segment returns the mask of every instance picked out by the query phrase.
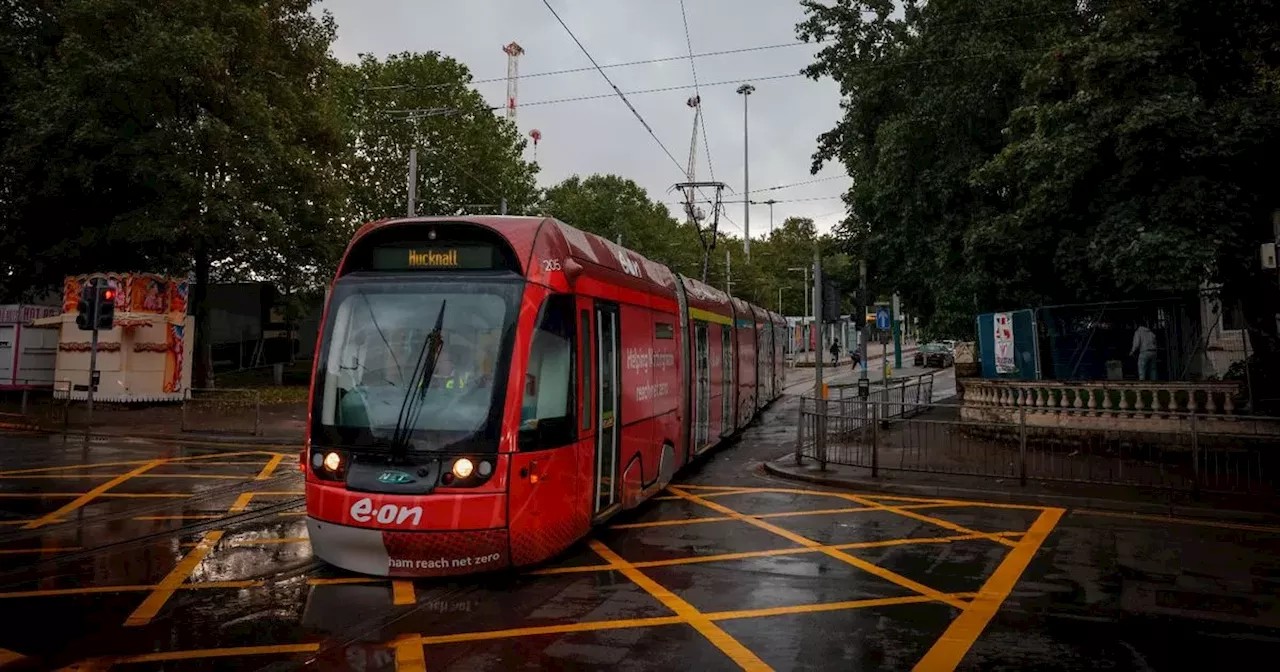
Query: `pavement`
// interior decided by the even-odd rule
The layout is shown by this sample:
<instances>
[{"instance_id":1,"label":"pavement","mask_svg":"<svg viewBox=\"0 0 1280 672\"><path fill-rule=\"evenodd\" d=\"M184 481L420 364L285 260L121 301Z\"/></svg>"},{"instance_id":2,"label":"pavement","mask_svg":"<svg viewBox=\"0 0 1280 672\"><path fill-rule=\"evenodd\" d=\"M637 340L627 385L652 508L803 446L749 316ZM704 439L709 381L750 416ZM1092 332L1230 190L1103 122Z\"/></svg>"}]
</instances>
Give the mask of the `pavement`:
<instances>
[{"instance_id":1,"label":"pavement","mask_svg":"<svg viewBox=\"0 0 1280 672\"><path fill-rule=\"evenodd\" d=\"M1177 669L1244 667L1274 657L1280 633L1280 525L1134 513L1011 501L1007 498L924 495L803 483L767 475L762 466L786 453L787 429L795 424L798 398L790 395L777 402L735 443L714 451L677 476L677 484L541 567L447 580L390 580L344 573L312 558L306 537L300 475L294 451L114 438L89 443L36 434L0 434L0 661L1 669L343 670L854 669ZM788 377L788 390L813 385L799 370Z\"/></svg>"}]
</instances>

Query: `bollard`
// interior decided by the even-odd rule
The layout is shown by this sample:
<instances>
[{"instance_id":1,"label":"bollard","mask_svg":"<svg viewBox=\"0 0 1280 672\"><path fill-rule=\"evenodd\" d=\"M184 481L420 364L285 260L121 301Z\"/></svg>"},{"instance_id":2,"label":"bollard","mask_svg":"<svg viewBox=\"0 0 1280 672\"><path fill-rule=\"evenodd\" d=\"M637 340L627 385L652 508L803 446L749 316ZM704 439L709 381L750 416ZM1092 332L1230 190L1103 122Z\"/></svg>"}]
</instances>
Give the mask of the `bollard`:
<instances>
[{"instance_id":1,"label":"bollard","mask_svg":"<svg viewBox=\"0 0 1280 672\"><path fill-rule=\"evenodd\" d=\"M181 404L181 409L180 432L186 432L188 427L187 420L187 406L188 396L185 394Z\"/></svg>"},{"instance_id":2,"label":"bollard","mask_svg":"<svg viewBox=\"0 0 1280 672\"><path fill-rule=\"evenodd\" d=\"M1021 486L1026 486L1027 482L1027 461L1026 457L1027 439L1026 416L1025 407L1019 407L1019 436L1020 476L1019 481Z\"/></svg>"},{"instance_id":3,"label":"bollard","mask_svg":"<svg viewBox=\"0 0 1280 672\"><path fill-rule=\"evenodd\" d=\"M815 428L816 452L818 458L820 470L826 471L827 465L827 446L826 425L827 402L825 397L820 399L816 400L817 414L817 427Z\"/></svg>"},{"instance_id":4,"label":"bollard","mask_svg":"<svg viewBox=\"0 0 1280 672\"><path fill-rule=\"evenodd\" d=\"M254 430L253 435L256 436L260 436L261 420L261 390L254 390L255 402Z\"/></svg>"},{"instance_id":5,"label":"bollard","mask_svg":"<svg viewBox=\"0 0 1280 672\"><path fill-rule=\"evenodd\" d=\"M872 401L871 403L871 415L872 435L871 450L872 474L873 478L878 477L878 459L879 437L879 417L881 414L878 407Z\"/></svg>"},{"instance_id":6,"label":"bollard","mask_svg":"<svg viewBox=\"0 0 1280 672\"><path fill-rule=\"evenodd\" d=\"M804 412L804 397L801 395L799 406L799 417L797 429L797 437L795 455L795 461L797 466L801 466L803 462L804 428L805 423Z\"/></svg>"}]
</instances>

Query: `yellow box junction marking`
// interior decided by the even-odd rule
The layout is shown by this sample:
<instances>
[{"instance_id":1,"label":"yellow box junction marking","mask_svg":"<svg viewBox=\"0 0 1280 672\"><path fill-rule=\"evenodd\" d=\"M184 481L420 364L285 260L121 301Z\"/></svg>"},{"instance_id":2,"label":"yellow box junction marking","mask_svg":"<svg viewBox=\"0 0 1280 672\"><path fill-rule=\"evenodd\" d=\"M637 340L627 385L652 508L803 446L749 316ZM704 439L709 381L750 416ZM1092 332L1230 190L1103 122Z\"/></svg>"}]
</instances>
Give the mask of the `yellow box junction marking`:
<instances>
[{"instance_id":1,"label":"yellow box junction marking","mask_svg":"<svg viewBox=\"0 0 1280 672\"><path fill-rule=\"evenodd\" d=\"M164 464L166 460L155 460L144 464L126 473L116 477L94 488L54 511L32 521L23 526L22 529L35 529L55 521L72 512L84 506L109 490L152 468Z\"/></svg>"},{"instance_id":2,"label":"yellow box junction marking","mask_svg":"<svg viewBox=\"0 0 1280 672\"><path fill-rule=\"evenodd\" d=\"M589 543L591 548L617 570L679 616L731 659L745 670L767 670L771 669L763 660L714 623L690 604L650 578L599 541L592 539Z\"/></svg>"},{"instance_id":3,"label":"yellow box junction marking","mask_svg":"<svg viewBox=\"0 0 1280 672\"><path fill-rule=\"evenodd\" d=\"M276 453L267 463L256 477L256 480L269 480L274 472L286 455L282 453Z\"/></svg>"},{"instance_id":4,"label":"yellow box junction marking","mask_svg":"<svg viewBox=\"0 0 1280 672\"><path fill-rule=\"evenodd\" d=\"M413 582L409 580L395 580L392 582L393 594L393 604L398 605L411 605L416 603L416 594Z\"/></svg>"},{"instance_id":5,"label":"yellow box junction marking","mask_svg":"<svg viewBox=\"0 0 1280 672\"><path fill-rule=\"evenodd\" d=\"M397 672L426 672L426 664L422 638L417 635L402 635L395 640L393 646L395 653L395 668Z\"/></svg>"},{"instance_id":6,"label":"yellow box junction marking","mask_svg":"<svg viewBox=\"0 0 1280 672\"><path fill-rule=\"evenodd\" d=\"M978 594L952 623L913 669L922 672L955 670L973 644L982 633L1009 594L1037 551L1066 511L1060 508L1046 508L1040 515L1020 541L1009 553L980 589Z\"/></svg>"},{"instance_id":7,"label":"yellow box junction marking","mask_svg":"<svg viewBox=\"0 0 1280 672\"><path fill-rule=\"evenodd\" d=\"M978 531L941 519L917 513L902 507L880 504L872 500L856 495L841 493L841 497L868 507L894 513L906 517L964 534L976 534L1010 547L1015 547L1015 542L999 536Z\"/></svg>"},{"instance_id":8,"label":"yellow box junction marking","mask_svg":"<svg viewBox=\"0 0 1280 672\"><path fill-rule=\"evenodd\" d=\"M774 533L797 544L813 549L912 591L932 598L960 609L964 608L966 603L915 581L857 557L836 549L827 548L820 543L781 527L739 513L720 504L686 492L673 486L670 490L675 494L693 502Z\"/></svg>"},{"instance_id":9,"label":"yellow box junction marking","mask_svg":"<svg viewBox=\"0 0 1280 672\"><path fill-rule=\"evenodd\" d=\"M187 554L133 613L125 621L124 626L139 626L148 624L151 620L198 566L223 536L223 530L207 531L198 546Z\"/></svg>"}]
</instances>

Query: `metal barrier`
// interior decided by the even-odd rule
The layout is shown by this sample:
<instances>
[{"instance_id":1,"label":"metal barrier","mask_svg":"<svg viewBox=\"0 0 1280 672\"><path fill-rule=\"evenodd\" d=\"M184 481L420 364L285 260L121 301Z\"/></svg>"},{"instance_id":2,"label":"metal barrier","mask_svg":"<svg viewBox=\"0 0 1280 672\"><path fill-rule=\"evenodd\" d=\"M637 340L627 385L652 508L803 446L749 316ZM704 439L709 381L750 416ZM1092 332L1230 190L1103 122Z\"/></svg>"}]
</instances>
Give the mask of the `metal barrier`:
<instances>
[{"instance_id":1,"label":"metal barrier","mask_svg":"<svg viewBox=\"0 0 1280 672\"><path fill-rule=\"evenodd\" d=\"M801 406L796 459L812 458L825 468L827 462L871 469L875 477L880 469L1018 480L1024 486L1029 480L1087 483L1226 493L1277 494L1280 483L1280 435L1274 431L1278 418L1244 417L1229 432L1216 425L1206 431L1193 413L1182 419L1183 431L1142 431L1129 428L1113 429L1027 426L1028 409L1020 409L1013 419L961 419L957 405L932 405L927 416L907 406L909 413L896 412L903 407L898 401L854 400Z\"/></svg>"},{"instance_id":2,"label":"metal barrier","mask_svg":"<svg viewBox=\"0 0 1280 672\"><path fill-rule=\"evenodd\" d=\"M229 388L217 388L211 389L191 388L189 397L183 400L181 408L181 432L243 433L251 429L252 435L259 436L261 432L261 391L257 389Z\"/></svg>"},{"instance_id":3,"label":"metal barrier","mask_svg":"<svg viewBox=\"0 0 1280 672\"><path fill-rule=\"evenodd\" d=\"M812 396L800 398L800 420L797 441L796 463L801 461L804 446L809 445L811 451L807 456L815 458L825 468L830 447L828 439L834 436L838 447L842 440L854 435L863 435L874 430L874 419L899 418L911 417L927 410L932 406L934 373L926 373L918 376L891 379L888 384L872 385L865 399L858 395L858 383L830 385L828 395L835 393L836 399L819 399ZM809 438L811 444L805 444L805 437ZM835 463L846 463L836 459Z\"/></svg>"}]
</instances>

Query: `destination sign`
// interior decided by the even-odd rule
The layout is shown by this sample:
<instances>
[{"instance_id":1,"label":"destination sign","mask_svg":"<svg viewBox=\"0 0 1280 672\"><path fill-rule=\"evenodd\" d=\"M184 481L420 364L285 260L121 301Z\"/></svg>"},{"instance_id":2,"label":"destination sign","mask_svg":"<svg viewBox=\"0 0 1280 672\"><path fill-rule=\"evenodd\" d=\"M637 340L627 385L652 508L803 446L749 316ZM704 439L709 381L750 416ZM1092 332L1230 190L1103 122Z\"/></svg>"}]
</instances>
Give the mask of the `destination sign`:
<instances>
[{"instance_id":1,"label":"destination sign","mask_svg":"<svg viewBox=\"0 0 1280 672\"><path fill-rule=\"evenodd\" d=\"M486 245L399 245L378 247L373 250L373 269L385 271L394 270L487 270L499 267L495 262L494 248Z\"/></svg>"}]
</instances>

